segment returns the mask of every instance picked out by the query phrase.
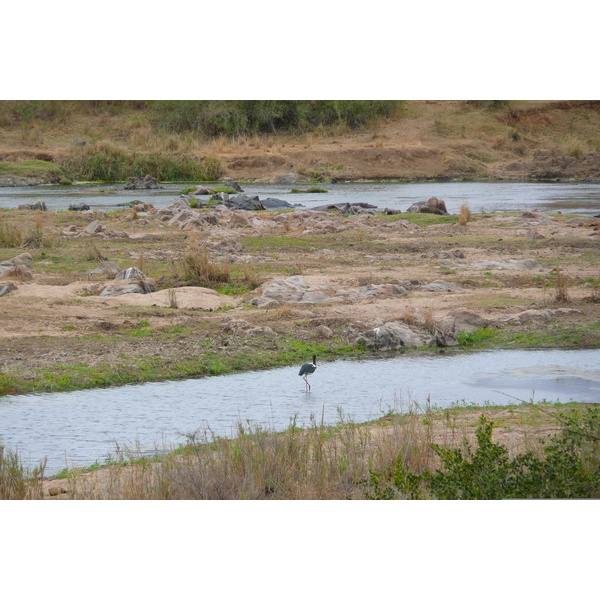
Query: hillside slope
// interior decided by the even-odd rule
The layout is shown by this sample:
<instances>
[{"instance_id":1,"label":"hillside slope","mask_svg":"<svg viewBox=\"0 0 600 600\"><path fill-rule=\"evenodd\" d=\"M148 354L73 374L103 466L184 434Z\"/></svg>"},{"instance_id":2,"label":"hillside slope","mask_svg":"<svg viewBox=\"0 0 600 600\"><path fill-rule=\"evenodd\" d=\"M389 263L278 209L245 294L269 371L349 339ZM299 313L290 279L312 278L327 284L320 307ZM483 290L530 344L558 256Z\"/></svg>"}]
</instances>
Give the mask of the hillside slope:
<instances>
[{"instance_id":1,"label":"hillside slope","mask_svg":"<svg viewBox=\"0 0 600 600\"><path fill-rule=\"evenodd\" d=\"M122 179L129 175L126 157L147 158L143 168L160 178L194 178L185 171L168 170L158 165L160 159L184 163L210 161L213 176L246 180L283 181L335 179L414 179L491 178L520 180L529 178L600 180L600 101L512 101L492 110L487 103L456 101L408 101L397 114L357 131L338 126L321 127L314 133L257 135L250 137L208 139L192 133L163 133L153 126L151 109L126 105L118 110L103 105L87 110L74 110L53 118L13 122L0 118L0 160L12 163L28 159L48 161L68 168L72 177L80 179L83 173L92 173L102 180L102 171L89 171L89 163L121 160L115 179Z\"/></svg>"}]
</instances>

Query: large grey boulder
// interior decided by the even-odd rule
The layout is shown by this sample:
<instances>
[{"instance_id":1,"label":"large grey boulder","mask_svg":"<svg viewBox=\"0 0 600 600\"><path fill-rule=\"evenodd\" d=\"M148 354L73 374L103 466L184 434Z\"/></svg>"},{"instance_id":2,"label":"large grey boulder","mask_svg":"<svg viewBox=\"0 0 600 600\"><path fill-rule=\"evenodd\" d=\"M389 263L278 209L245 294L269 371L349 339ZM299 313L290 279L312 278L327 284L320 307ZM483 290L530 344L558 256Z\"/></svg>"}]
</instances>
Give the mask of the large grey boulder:
<instances>
[{"instance_id":1,"label":"large grey boulder","mask_svg":"<svg viewBox=\"0 0 600 600\"><path fill-rule=\"evenodd\" d=\"M143 178L130 177L127 182L125 186L125 190L151 189L158 189L161 187L159 184L157 179L148 174Z\"/></svg>"},{"instance_id":2,"label":"large grey boulder","mask_svg":"<svg viewBox=\"0 0 600 600\"><path fill-rule=\"evenodd\" d=\"M18 206L19 211L20 210L34 210L47 211L46 203L42 200L37 200L36 202L29 204L23 204Z\"/></svg>"},{"instance_id":3,"label":"large grey boulder","mask_svg":"<svg viewBox=\"0 0 600 600\"><path fill-rule=\"evenodd\" d=\"M448 213L444 201L440 200L436 197L432 197L425 201L420 201L415 203L408 208L406 212L417 213L425 213L443 215L447 215Z\"/></svg>"},{"instance_id":4,"label":"large grey boulder","mask_svg":"<svg viewBox=\"0 0 600 600\"><path fill-rule=\"evenodd\" d=\"M107 285L99 295L103 297L110 296L114 296L132 293L137 293L144 294L156 292L156 286L153 281L149 279L136 267L130 267L120 271L115 277L114 281Z\"/></svg>"},{"instance_id":5,"label":"large grey boulder","mask_svg":"<svg viewBox=\"0 0 600 600\"><path fill-rule=\"evenodd\" d=\"M74 203L70 204L68 210L71 211L88 211L90 210L90 206L82 202L80 203Z\"/></svg>"},{"instance_id":6,"label":"large grey boulder","mask_svg":"<svg viewBox=\"0 0 600 600\"><path fill-rule=\"evenodd\" d=\"M240 194L234 197L230 197L228 201L224 202L227 207L232 209L251 210L255 211L258 210L265 210L264 206L261 202L258 195L252 196L245 194Z\"/></svg>"},{"instance_id":7,"label":"large grey boulder","mask_svg":"<svg viewBox=\"0 0 600 600\"><path fill-rule=\"evenodd\" d=\"M431 341L431 337L426 338L414 331L404 323L400 322L389 322L364 333L356 340L354 344L363 345L368 349L385 351L398 350L408 346L413 347L420 347L428 345Z\"/></svg>"},{"instance_id":8,"label":"large grey boulder","mask_svg":"<svg viewBox=\"0 0 600 600\"><path fill-rule=\"evenodd\" d=\"M91 235L99 233L106 230L106 228L99 220L95 220L90 223L84 228L83 233L87 234L91 234Z\"/></svg>"},{"instance_id":9,"label":"large grey boulder","mask_svg":"<svg viewBox=\"0 0 600 600\"><path fill-rule=\"evenodd\" d=\"M294 206L288 202L284 200L269 197L261 201L261 203L265 209L277 209L294 208Z\"/></svg>"}]
</instances>

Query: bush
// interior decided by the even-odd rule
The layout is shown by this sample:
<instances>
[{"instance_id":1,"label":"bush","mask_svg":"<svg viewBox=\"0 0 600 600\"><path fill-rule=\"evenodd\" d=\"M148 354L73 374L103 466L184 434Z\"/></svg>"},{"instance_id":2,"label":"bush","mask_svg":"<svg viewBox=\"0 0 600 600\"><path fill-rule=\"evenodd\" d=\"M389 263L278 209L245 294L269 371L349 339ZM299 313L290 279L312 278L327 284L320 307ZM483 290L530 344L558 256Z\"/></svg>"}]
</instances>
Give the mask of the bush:
<instances>
[{"instance_id":1,"label":"bush","mask_svg":"<svg viewBox=\"0 0 600 600\"><path fill-rule=\"evenodd\" d=\"M441 460L442 468L433 473L427 472L419 474L407 470L400 454L392 469L387 472L371 472L369 480L370 490L366 496L371 499L420 498L450 499L561 498L600 498L600 408L586 408L582 414L575 409L558 417L564 427L561 434L543 445L542 456L537 456L529 451L510 458L506 447L492 442L493 423L482 416L476 434L478 446L474 452L466 442L464 449L448 449L432 443L432 448Z\"/></svg>"},{"instance_id":2,"label":"bush","mask_svg":"<svg viewBox=\"0 0 600 600\"><path fill-rule=\"evenodd\" d=\"M215 181L222 175L222 166L219 158L208 156L198 160L190 156L179 156L167 154L152 154L130 153L119 147L106 143L102 143L91 147L86 153L79 150L74 151L65 161L65 166L76 179L92 181L123 181L130 177L143 178L147 173L161 181Z\"/></svg>"},{"instance_id":3,"label":"bush","mask_svg":"<svg viewBox=\"0 0 600 600\"><path fill-rule=\"evenodd\" d=\"M155 115L153 120L156 127L165 131L178 132L198 132L209 137L250 135L263 133L311 131L319 126L341 124L354 129L362 127L371 121L390 115L402 107L401 101L343 100L310 101L278 100L194 101L174 101L157 101L152 104Z\"/></svg>"}]
</instances>

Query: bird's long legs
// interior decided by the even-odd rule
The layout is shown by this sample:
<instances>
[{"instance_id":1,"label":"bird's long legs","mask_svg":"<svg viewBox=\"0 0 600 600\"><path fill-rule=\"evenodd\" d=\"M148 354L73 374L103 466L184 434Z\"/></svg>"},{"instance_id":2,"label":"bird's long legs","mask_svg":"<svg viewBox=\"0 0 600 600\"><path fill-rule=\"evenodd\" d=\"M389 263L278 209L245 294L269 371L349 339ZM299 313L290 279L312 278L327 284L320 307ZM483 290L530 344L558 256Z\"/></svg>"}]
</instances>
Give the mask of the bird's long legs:
<instances>
[{"instance_id":1,"label":"bird's long legs","mask_svg":"<svg viewBox=\"0 0 600 600\"><path fill-rule=\"evenodd\" d=\"M310 391L311 386L310 385L308 382L307 377L307 375L304 375L303 380L304 378L307 387L307 391Z\"/></svg>"}]
</instances>

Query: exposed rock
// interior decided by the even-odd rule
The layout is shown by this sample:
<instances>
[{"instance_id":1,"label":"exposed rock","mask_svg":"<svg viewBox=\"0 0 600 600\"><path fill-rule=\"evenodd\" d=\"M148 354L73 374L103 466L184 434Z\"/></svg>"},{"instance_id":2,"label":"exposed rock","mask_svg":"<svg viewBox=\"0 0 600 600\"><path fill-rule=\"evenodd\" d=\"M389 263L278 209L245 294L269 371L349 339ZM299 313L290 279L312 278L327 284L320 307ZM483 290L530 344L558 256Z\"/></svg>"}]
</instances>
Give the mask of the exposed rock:
<instances>
[{"instance_id":1,"label":"exposed rock","mask_svg":"<svg viewBox=\"0 0 600 600\"><path fill-rule=\"evenodd\" d=\"M405 323L399 322L388 322L365 333L356 340L354 344L363 345L369 349L386 351L402 349L407 346L415 347L419 347L427 345L431 339L426 339L409 328Z\"/></svg>"},{"instance_id":2,"label":"exposed rock","mask_svg":"<svg viewBox=\"0 0 600 600\"><path fill-rule=\"evenodd\" d=\"M278 303L309 304L337 303L347 301L356 301L380 297L399 297L407 295L408 291L401 286L394 284L376 284L354 288L341 289L337 290L328 284L311 285L300 276L294 276L286 279L279 278L272 282L263 289L262 296L251 301L252 305L260 307L273 306L266 299L274 300Z\"/></svg>"},{"instance_id":3,"label":"exposed rock","mask_svg":"<svg viewBox=\"0 0 600 600\"><path fill-rule=\"evenodd\" d=\"M355 214L359 214L364 211L377 209L378 206L363 202L357 202L353 203L337 203L322 205L312 209L316 211L323 211L338 210L342 215Z\"/></svg>"},{"instance_id":4,"label":"exposed rock","mask_svg":"<svg viewBox=\"0 0 600 600\"><path fill-rule=\"evenodd\" d=\"M482 270L538 270L543 268L538 262L533 259L508 259L503 261L480 260L470 265L454 262L449 262L445 263L445 266L450 267L455 267L463 269Z\"/></svg>"},{"instance_id":5,"label":"exposed rock","mask_svg":"<svg viewBox=\"0 0 600 600\"><path fill-rule=\"evenodd\" d=\"M449 292L461 290L463 289L459 286L442 280L436 280L428 284L421 286L424 290L435 292Z\"/></svg>"},{"instance_id":6,"label":"exposed rock","mask_svg":"<svg viewBox=\"0 0 600 600\"><path fill-rule=\"evenodd\" d=\"M157 179L147 174L144 178L140 179L141 178L131 177L129 178L125 185L126 190L153 189L158 189L161 187L159 184Z\"/></svg>"},{"instance_id":7,"label":"exposed rock","mask_svg":"<svg viewBox=\"0 0 600 600\"><path fill-rule=\"evenodd\" d=\"M0 264L4 265L17 265L21 264L28 265L32 263L33 259L30 253L26 252L27 253L22 253L13 258L8 261L5 261Z\"/></svg>"},{"instance_id":8,"label":"exposed rock","mask_svg":"<svg viewBox=\"0 0 600 600\"><path fill-rule=\"evenodd\" d=\"M84 228L83 232L89 234L96 234L106 230L106 228L100 221L96 220L95 220L90 223Z\"/></svg>"},{"instance_id":9,"label":"exposed rock","mask_svg":"<svg viewBox=\"0 0 600 600\"><path fill-rule=\"evenodd\" d=\"M269 197L261 201L261 202L265 209L277 209L294 208L292 204L284 200Z\"/></svg>"},{"instance_id":10,"label":"exposed rock","mask_svg":"<svg viewBox=\"0 0 600 600\"><path fill-rule=\"evenodd\" d=\"M258 210L265 210L264 206L261 202L258 195L253 196L249 196L245 194L241 194L229 198L223 202L228 208L234 209L249 210L253 211Z\"/></svg>"},{"instance_id":11,"label":"exposed rock","mask_svg":"<svg viewBox=\"0 0 600 600\"><path fill-rule=\"evenodd\" d=\"M144 274L136 267L129 267L118 272L115 277L114 281L106 286L99 295L104 297L107 296L113 296L134 293L146 294L156 292L156 284L150 279L146 278ZM124 280L130 282L125 284L117 283Z\"/></svg>"},{"instance_id":12,"label":"exposed rock","mask_svg":"<svg viewBox=\"0 0 600 600\"><path fill-rule=\"evenodd\" d=\"M12 281L7 281L7 282L0 284L0 297L7 295L9 293L14 290L18 289L17 285Z\"/></svg>"},{"instance_id":13,"label":"exposed rock","mask_svg":"<svg viewBox=\"0 0 600 600\"><path fill-rule=\"evenodd\" d=\"M91 277L95 275L106 275L114 277L123 270L115 263L107 261L99 263L99 266L87 273L87 278Z\"/></svg>"},{"instance_id":14,"label":"exposed rock","mask_svg":"<svg viewBox=\"0 0 600 600\"><path fill-rule=\"evenodd\" d=\"M18 208L20 210L34 210L47 211L47 208L45 202L41 200L37 200L37 201L31 204L27 204L19 205Z\"/></svg>"},{"instance_id":15,"label":"exposed rock","mask_svg":"<svg viewBox=\"0 0 600 600\"><path fill-rule=\"evenodd\" d=\"M29 268L24 264L13 264L5 265L5 264L0 266L0 278L5 279L15 279L19 281L31 281L33 278L33 274Z\"/></svg>"},{"instance_id":16,"label":"exposed rock","mask_svg":"<svg viewBox=\"0 0 600 600\"><path fill-rule=\"evenodd\" d=\"M434 325L434 333L433 338L430 342L430 346L434 344L439 347L455 347L459 345L455 332L451 331L447 331L437 325Z\"/></svg>"},{"instance_id":17,"label":"exposed rock","mask_svg":"<svg viewBox=\"0 0 600 600\"><path fill-rule=\"evenodd\" d=\"M116 274L114 278L115 280L132 279L140 278L145 279L145 275L136 267L131 267L121 270Z\"/></svg>"},{"instance_id":18,"label":"exposed rock","mask_svg":"<svg viewBox=\"0 0 600 600\"><path fill-rule=\"evenodd\" d=\"M320 338L330 339L333 335L333 331L328 327L324 325L319 325L315 330L315 334Z\"/></svg>"},{"instance_id":19,"label":"exposed rock","mask_svg":"<svg viewBox=\"0 0 600 600\"><path fill-rule=\"evenodd\" d=\"M142 280L138 282L124 285L109 285L105 287L99 295L102 297L123 295L133 293L145 294L155 292L156 288L154 285Z\"/></svg>"},{"instance_id":20,"label":"exposed rock","mask_svg":"<svg viewBox=\"0 0 600 600\"><path fill-rule=\"evenodd\" d=\"M529 309L516 314L503 317L497 320L500 324L513 324L520 325L539 322L548 322L552 317L570 314L581 314L581 310L560 308L558 309Z\"/></svg>"},{"instance_id":21,"label":"exposed rock","mask_svg":"<svg viewBox=\"0 0 600 600\"><path fill-rule=\"evenodd\" d=\"M68 210L71 211L88 211L90 210L90 206L82 202L81 203L75 204L70 204Z\"/></svg>"},{"instance_id":22,"label":"exposed rock","mask_svg":"<svg viewBox=\"0 0 600 600\"><path fill-rule=\"evenodd\" d=\"M287 173L281 173L275 176L273 182L284 185L288 185L292 184L297 183L300 179L298 175L294 173L289 172Z\"/></svg>"},{"instance_id":23,"label":"exposed rock","mask_svg":"<svg viewBox=\"0 0 600 600\"><path fill-rule=\"evenodd\" d=\"M461 331L470 333L482 327L486 327L490 325L490 321L474 312L464 308L460 308L451 311L444 317L438 320L436 324L439 329L448 334L455 334Z\"/></svg>"},{"instance_id":24,"label":"exposed rock","mask_svg":"<svg viewBox=\"0 0 600 600\"><path fill-rule=\"evenodd\" d=\"M478 261L471 266L471 268L482 269L515 270L530 270L541 269L542 267L538 262L533 259L508 259L501 261L496 261L482 260Z\"/></svg>"},{"instance_id":25,"label":"exposed rock","mask_svg":"<svg viewBox=\"0 0 600 600\"><path fill-rule=\"evenodd\" d=\"M435 197L431 197L426 201L419 201L410 206L407 210L407 212L416 213L425 213L443 215L447 215L448 213L446 207L445 202Z\"/></svg>"},{"instance_id":26,"label":"exposed rock","mask_svg":"<svg viewBox=\"0 0 600 600\"><path fill-rule=\"evenodd\" d=\"M230 225L234 226L251 227L250 217L242 211L233 211L230 221Z\"/></svg>"},{"instance_id":27,"label":"exposed rock","mask_svg":"<svg viewBox=\"0 0 600 600\"><path fill-rule=\"evenodd\" d=\"M239 184L235 181L227 181L227 186L233 189L237 192L239 193L243 193L244 191Z\"/></svg>"}]
</instances>

